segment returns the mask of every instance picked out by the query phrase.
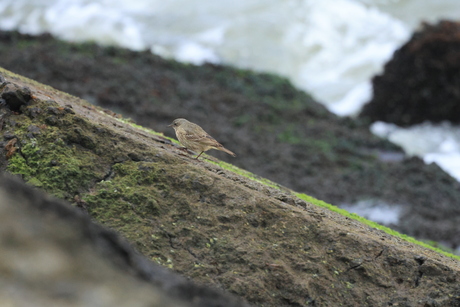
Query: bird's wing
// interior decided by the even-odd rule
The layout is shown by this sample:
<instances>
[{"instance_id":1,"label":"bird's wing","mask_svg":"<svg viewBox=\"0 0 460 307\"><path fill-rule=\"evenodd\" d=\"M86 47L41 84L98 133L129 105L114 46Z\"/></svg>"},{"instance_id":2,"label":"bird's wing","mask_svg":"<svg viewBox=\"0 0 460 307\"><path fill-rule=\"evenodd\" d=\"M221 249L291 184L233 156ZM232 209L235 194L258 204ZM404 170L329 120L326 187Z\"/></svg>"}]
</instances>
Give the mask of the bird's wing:
<instances>
[{"instance_id":1,"label":"bird's wing","mask_svg":"<svg viewBox=\"0 0 460 307\"><path fill-rule=\"evenodd\" d=\"M215 146L221 146L221 144L219 143L212 137L208 134L207 133L193 134L188 134L187 132L186 137L188 140L198 142L204 145Z\"/></svg>"}]
</instances>

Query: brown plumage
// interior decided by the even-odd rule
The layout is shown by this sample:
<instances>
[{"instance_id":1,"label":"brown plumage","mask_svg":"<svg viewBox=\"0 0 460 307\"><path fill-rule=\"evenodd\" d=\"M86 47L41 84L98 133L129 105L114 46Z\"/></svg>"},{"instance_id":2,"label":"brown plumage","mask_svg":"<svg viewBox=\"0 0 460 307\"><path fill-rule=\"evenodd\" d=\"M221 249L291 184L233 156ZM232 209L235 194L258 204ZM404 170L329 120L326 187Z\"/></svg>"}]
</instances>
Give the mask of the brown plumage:
<instances>
[{"instance_id":1,"label":"brown plumage","mask_svg":"<svg viewBox=\"0 0 460 307\"><path fill-rule=\"evenodd\" d=\"M173 127L175 131L177 137L179 141L182 145L188 149L196 152L200 152L196 158L197 159L204 152L208 150L213 149L223 151L235 157L236 155L232 152L224 147L212 137L207 133L199 126L187 120L182 118L178 118L173 121L169 126Z\"/></svg>"}]
</instances>

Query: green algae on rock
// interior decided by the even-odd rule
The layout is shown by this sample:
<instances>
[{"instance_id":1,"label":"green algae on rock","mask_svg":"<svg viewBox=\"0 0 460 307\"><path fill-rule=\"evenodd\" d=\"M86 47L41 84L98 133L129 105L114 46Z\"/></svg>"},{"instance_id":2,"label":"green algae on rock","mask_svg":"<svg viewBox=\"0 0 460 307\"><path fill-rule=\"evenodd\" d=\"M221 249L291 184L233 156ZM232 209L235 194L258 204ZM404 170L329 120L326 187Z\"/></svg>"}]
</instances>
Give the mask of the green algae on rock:
<instances>
[{"instance_id":1,"label":"green algae on rock","mask_svg":"<svg viewBox=\"0 0 460 307\"><path fill-rule=\"evenodd\" d=\"M17 145L19 148L18 152L9 159L7 169L11 173L21 175L27 181L62 199L72 200L74 196L86 191L97 181L102 179L108 171L106 157L99 155L101 149L96 146L98 138L104 138L103 134L88 130L83 131L83 129L91 129L85 120L75 116L70 108L62 108L54 101L40 101L36 100L29 105L21 107L21 113L14 115L14 121L5 122L4 128L6 133L12 132L19 141Z\"/></svg>"},{"instance_id":2,"label":"green algae on rock","mask_svg":"<svg viewBox=\"0 0 460 307\"><path fill-rule=\"evenodd\" d=\"M368 226L353 219L312 204L308 198L300 199L291 191L260 179L253 175L242 176L246 171L231 172L218 162L197 161L179 154L178 146L166 138L123 122L75 97L1 70L9 82L30 88L33 98L16 113L0 105L3 143L16 137L18 148L8 160L2 155L2 167L47 191L85 209L92 218L118 231L147 257L196 281L230 291L259 306L378 306L403 301L413 304L454 304L458 292L455 281L460 279L459 261ZM434 298L431 295L433 287L444 290Z\"/></svg>"},{"instance_id":3,"label":"green algae on rock","mask_svg":"<svg viewBox=\"0 0 460 307\"><path fill-rule=\"evenodd\" d=\"M296 191L302 192L338 206L376 199L403 208L398 224L391 226L399 231L418 238L446 242L452 247L460 246L460 229L458 200L460 196L460 184L435 164L426 165L420 158L406 158L400 148L371 134L365 122L348 118L338 118L304 92L298 90L287 80L279 76L219 65L187 65L158 57L147 51L135 52L120 48L99 46L91 43L73 44L55 39L49 35L32 36L0 31L0 66L9 69L123 114L139 124L173 136L166 127L175 117L184 116L195 122L206 122L207 130L225 144L238 144L238 159L231 160L217 152L211 154ZM131 152L129 158L141 160L146 156L137 152Z\"/></svg>"}]
</instances>

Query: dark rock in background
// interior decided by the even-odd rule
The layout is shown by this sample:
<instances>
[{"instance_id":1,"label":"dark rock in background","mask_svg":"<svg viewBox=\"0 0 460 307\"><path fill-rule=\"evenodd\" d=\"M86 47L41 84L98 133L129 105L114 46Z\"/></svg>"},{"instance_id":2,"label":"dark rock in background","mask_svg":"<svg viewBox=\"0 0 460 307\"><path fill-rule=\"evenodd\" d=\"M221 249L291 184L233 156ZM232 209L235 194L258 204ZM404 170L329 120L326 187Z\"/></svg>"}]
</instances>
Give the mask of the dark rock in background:
<instances>
[{"instance_id":1,"label":"dark rock in background","mask_svg":"<svg viewBox=\"0 0 460 307\"><path fill-rule=\"evenodd\" d=\"M402 126L408 126L418 124L427 121L436 122L449 121L453 123L460 123L460 22L443 21L435 25L424 24L422 29L414 34L410 40L395 52L394 56L386 65L383 73L373 78L373 98L362 110L360 117L369 119L373 121L382 121L396 124Z\"/></svg>"}]
</instances>

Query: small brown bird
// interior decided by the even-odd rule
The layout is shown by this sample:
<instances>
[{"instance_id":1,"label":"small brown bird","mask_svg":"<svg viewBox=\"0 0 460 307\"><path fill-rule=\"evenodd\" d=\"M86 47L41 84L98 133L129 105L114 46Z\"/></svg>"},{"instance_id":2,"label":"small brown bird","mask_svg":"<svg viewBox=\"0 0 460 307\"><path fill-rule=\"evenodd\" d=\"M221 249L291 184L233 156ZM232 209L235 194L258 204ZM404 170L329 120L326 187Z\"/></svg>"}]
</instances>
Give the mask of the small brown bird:
<instances>
[{"instance_id":1,"label":"small brown bird","mask_svg":"<svg viewBox=\"0 0 460 307\"><path fill-rule=\"evenodd\" d=\"M177 137L180 143L186 148L196 152L200 152L195 159L198 159L201 154L206 151L212 149L223 151L235 157L236 155L232 152L224 147L212 137L207 133L199 126L187 120L182 118L178 118L173 121L169 126L174 128Z\"/></svg>"}]
</instances>

